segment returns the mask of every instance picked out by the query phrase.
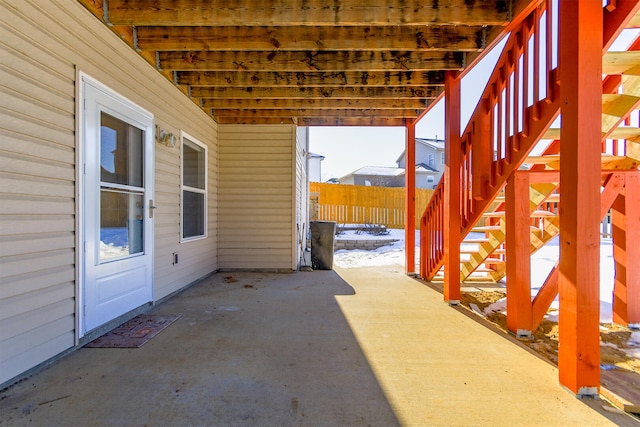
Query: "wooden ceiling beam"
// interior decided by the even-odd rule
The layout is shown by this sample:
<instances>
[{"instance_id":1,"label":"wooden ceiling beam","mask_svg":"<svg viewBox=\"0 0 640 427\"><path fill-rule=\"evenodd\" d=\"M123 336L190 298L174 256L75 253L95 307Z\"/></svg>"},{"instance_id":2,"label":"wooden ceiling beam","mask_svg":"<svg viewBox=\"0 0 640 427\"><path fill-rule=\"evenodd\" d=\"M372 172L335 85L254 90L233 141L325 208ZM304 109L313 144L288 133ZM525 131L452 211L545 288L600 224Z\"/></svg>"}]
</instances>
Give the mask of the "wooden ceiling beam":
<instances>
[{"instance_id":1,"label":"wooden ceiling beam","mask_svg":"<svg viewBox=\"0 0 640 427\"><path fill-rule=\"evenodd\" d=\"M358 118L340 117L325 117L297 118L284 117L282 118L256 117L247 118L245 117L236 118L232 117L223 117L216 120L220 124L240 124L244 125L251 124L295 124L299 126L369 126L386 127L391 126L402 127L406 125L407 120L402 118L359 117Z\"/></svg>"},{"instance_id":2,"label":"wooden ceiling beam","mask_svg":"<svg viewBox=\"0 0 640 427\"><path fill-rule=\"evenodd\" d=\"M291 117L267 117L255 116L253 117L225 117L219 118L213 117L219 125L220 124L256 125L283 124L291 124L298 125L298 119Z\"/></svg>"},{"instance_id":3,"label":"wooden ceiling beam","mask_svg":"<svg viewBox=\"0 0 640 427\"><path fill-rule=\"evenodd\" d=\"M178 51L158 52L160 70L243 71L286 71L293 72L316 71L374 71L411 70L415 71L442 70L461 70L464 65L464 52L365 52L343 51L319 51L315 52L297 51L262 51L250 52L190 51L184 52Z\"/></svg>"},{"instance_id":4,"label":"wooden ceiling beam","mask_svg":"<svg viewBox=\"0 0 640 427\"><path fill-rule=\"evenodd\" d=\"M202 108L225 109L329 109L333 110L342 109L404 109L421 110L425 108L426 104L425 100L417 99L386 99L382 100L370 99L298 99L291 100L270 99L201 99L200 104Z\"/></svg>"},{"instance_id":5,"label":"wooden ceiling beam","mask_svg":"<svg viewBox=\"0 0 640 427\"><path fill-rule=\"evenodd\" d=\"M435 99L444 89L436 86L424 87L324 87L254 87L206 87L198 86L190 88L190 96L194 98L211 98L215 99L230 98L284 99L364 99L368 98L381 99L410 98L428 98Z\"/></svg>"},{"instance_id":6,"label":"wooden ceiling beam","mask_svg":"<svg viewBox=\"0 0 640 427\"><path fill-rule=\"evenodd\" d=\"M445 2L417 0L385 0L372 5L371 0L360 0L347 2L320 0L291 0L284 2L280 0L218 0L214 2L207 0L108 0L108 16L110 24L137 26L172 25L197 26L258 26L317 25L334 26L357 25L426 25L448 24L455 25L506 25L510 18L511 1L479 0L450 0Z\"/></svg>"},{"instance_id":7,"label":"wooden ceiling beam","mask_svg":"<svg viewBox=\"0 0 640 427\"><path fill-rule=\"evenodd\" d=\"M187 86L238 87L269 87L273 86L300 87L349 86L373 87L378 86L392 87L397 86L405 87L410 86L444 86L444 73L440 71L418 71L356 72L259 72L208 71L204 72L188 71L178 71L177 76L178 84Z\"/></svg>"},{"instance_id":8,"label":"wooden ceiling beam","mask_svg":"<svg viewBox=\"0 0 640 427\"><path fill-rule=\"evenodd\" d=\"M513 13L535 0L453 0L445 1L403 0L355 0L347 2L331 0L78 0L161 73L220 123L268 124L273 123L290 123L302 126L402 126L418 117L442 93L445 70L461 70L507 28Z\"/></svg>"},{"instance_id":9,"label":"wooden ceiling beam","mask_svg":"<svg viewBox=\"0 0 640 427\"><path fill-rule=\"evenodd\" d=\"M363 117L409 118L416 118L422 110L412 109L317 109L222 109L211 109L210 114L215 117L219 118L226 117L253 117L257 116L282 118L283 117L348 117L352 118Z\"/></svg>"},{"instance_id":10,"label":"wooden ceiling beam","mask_svg":"<svg viewBox=\"0 0 640 427\"><path fill-rule=\"evenodd\" d=\"M407 120L400 118L365 117L358 118L338 117L325 117L321 118L299 118L297 121L298 126L369 126L386 127L390 126L403 127L407 125Z\"/></svg>"},{"instance_id":11,"label":"wooden ceiling beam","mask_svg":"<svg viewBox=\"0 0 640 427\"><path fill-rule=\"evenodd\" d=\"M204 51L228 51L231 45L235 51L304 50L333 50L376 51L380 50L409 51L443 50L450 51L478 51L486 45L485 32L482 26L437 26L401 26L317 27L307 26L261 27L232 26L218 27L187 27L181 26L137 27L137 48L143 51L187 51L191 50Z\"/></svg>"}]
</instances>

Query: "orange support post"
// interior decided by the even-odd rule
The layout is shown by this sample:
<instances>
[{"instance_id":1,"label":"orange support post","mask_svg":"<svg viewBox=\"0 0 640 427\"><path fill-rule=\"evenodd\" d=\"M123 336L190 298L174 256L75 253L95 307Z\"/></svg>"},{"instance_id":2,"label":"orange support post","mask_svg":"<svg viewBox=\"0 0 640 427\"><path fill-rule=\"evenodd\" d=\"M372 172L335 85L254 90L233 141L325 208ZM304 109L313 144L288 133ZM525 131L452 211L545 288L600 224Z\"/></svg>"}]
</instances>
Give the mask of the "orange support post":
<instances>
[{"instance_id":1,"label":"orange support post","mask_svg":"<svg viewBox=\"0 0 640 427\"><path fill-rule=\"evenodd\" d=\"M556 263L532 303L532 326L533 330L537 329L553 301L558 293L559 264ZM624 185L624 174L617 172L609 175L605 180L601 195L600 218L604 218L613 204ZM539 174L538 172L532 175L529 171L530 178ZM543 174L550 174L546 170Z\"/></svg>"},{"instance_id":2,"label":"orange support post","mask_svg":"<svg viewBox=\"0 0 640 427\"><path fill-rule=\"evenodd\" d=\"M559 68L560 72L562 107L562 119L560 151L561 161L560 176L561 186L559 288L560 299L559 330L560 341L558 366L560 383L579 396L598 396L600 380L599 296L600 196L601 174L600 158L601 137L603 8L600 2L591 1L577 2L569 0L560 0Z\"/></svg>"},{"instance_id":3,"label":"orange support post","mask_svg":"<svg viewBox=\"0 0 640 427\"><path fill-rule=\"evenodd\" d=\"M457 72L449 71L445 73L445 160L444 177L445 181L444 208L444 217L448 222L444 228L444 300L450 304L455 305L459 304L460 298L460 246L461 240L460 185L461 181L460 174L461 147L460 132L460 82Z\"/></svg>"},{"instance_id":4,"label":"orange support post","mask_svg":"<svg viewBox=\"0 0 640 427\"><path fill-rule=\"evenodd\" d=\"M415 208L415 123L409 123L406 127L406 151L405 174L405 189L406 193L405 202L405 254L406 258L405 263L405 270L407 275L415 275L415 225L416 221Z\"/></svg>"},{"instance_id":5,"label":"orange support post","mask_svg":"<svg viewBox=\"0 0 640 427\"><path fill-rule=\"evenodd\" d=\"M640 263L636 260L640 259L640 245L636 242L640 241L640 184L640 172L625 174L625 187L623 193L619 195L614 203L612 211L612 230L614 249L615 274L613 306L613 322L623 325L636 328L640 328Z\"/></svg>"},{"instance_id":6,"label":"orange support post","mask_svg":"<svg viewBox=\"0 0 640 427\"><path fill-rule=\"evenodd\" d=\"M506 186L505 208L506 236L507 281L506 285L507 295L507 328L519 338L532 337L532 316L530 268L531 245L530 240L530 223L529 174L525 172L514 172L508 180Z\"/></svg>"}]
</instances>

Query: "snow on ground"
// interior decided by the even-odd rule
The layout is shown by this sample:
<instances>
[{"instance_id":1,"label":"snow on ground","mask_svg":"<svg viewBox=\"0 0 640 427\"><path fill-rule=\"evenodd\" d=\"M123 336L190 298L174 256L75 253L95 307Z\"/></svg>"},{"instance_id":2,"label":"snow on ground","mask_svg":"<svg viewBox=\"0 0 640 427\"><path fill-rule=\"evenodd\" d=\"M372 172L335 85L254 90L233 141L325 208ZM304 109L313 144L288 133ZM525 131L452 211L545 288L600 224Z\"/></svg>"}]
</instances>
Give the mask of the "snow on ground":
<instances>
[{"instance_id":1,"label":"snow on ground","mask_svg":"<svg viewBox=\"0 0 640 427\"><path fill-rule=\"evenodd\" d=\"M364 232L349 231L345 231L336 237L337 240L355 240L378 239L397 239L398 241L390 245L384 246L372 251L366 250L339 250L334 253L334 264L339 267L344 268L352 268L385 265L404 265L405 261L405 231L402 229L388 229L389 234L383 235L375 235ZM419 236L419 231L416 231L416 242L418 242ZM420 253L416 252L416 264L419 260L418 257Z\"/></svg>"},{"instance_id":2,"label":"snow on ground","mask_svg":"<svg viewBox=\"0 0 640 427\"><path fill-rule=\"evenodd\" d=\"M389 234L379 236L366 233L357 233L353 231L347 231L336 237L336 239L397 239L398 241L391 245L384 246L374 251L360 250L338 250L334 256L334 263L340 268L353 268L369 266L399 264L404 266L405 258L404 245L405 237L404 230L394 229L389 229ZM601 287L600 291L601 309L601 322L609 324L612 320L613 277L614 271L612 239L602 239L601 246L601 262L600 269ZM556 237L534 254L531 260L531 276L532 296L536 294L546 279L559 257L558 237ZM419 265L419 231L416 231L416 265ZM486 310L496 311L501 305L497 303ZM551 305L554 310L558 308L558 299ZM552 317L548 320L558 321Z\"/></svg>"},{"instance_id":3,"label":"snow on ground","mask_svg":"<svg viewBox=\"0 0 640 427\"><path fill-rule=\"evenodd\" d=\"M380 236L352 231L347 231L336 237L336 239L397 239L398 241L390 245L384 246L373 251L361 250L339 250L334 253L334 264L341 268L352 268L387 265L405 265L405 253L404 249L405 235L404 230L394 229L389 229L389 234ZM600 323L612 323L612 304L614 265L613 260L613 247L611 239L601 239L600 288ZM558 238L556 237L534 254L531 260L531 279L532 295L536 294L552 269L559 257L559 251ZM629 345L637 348L627 351L630 357L640 358L640 332L633 332L629 341ZM503 299L487 307L485 313L496 311L506 312L506 300ZM557 322L558 299L556 298L551 307L550 313L546 316L549 320ZM419 260L419 231L416 231L416 270L418 270Z\"/></svg>"}]
</instances>

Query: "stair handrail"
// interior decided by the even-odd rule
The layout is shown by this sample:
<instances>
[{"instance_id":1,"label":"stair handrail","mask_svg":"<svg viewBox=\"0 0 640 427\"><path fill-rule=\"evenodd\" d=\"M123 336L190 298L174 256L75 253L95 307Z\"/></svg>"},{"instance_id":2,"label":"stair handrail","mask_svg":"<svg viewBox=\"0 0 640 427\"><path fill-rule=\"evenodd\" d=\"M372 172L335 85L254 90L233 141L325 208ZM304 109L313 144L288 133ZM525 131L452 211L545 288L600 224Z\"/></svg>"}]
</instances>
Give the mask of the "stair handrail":
<instances>
[{"instance_id":1,"label":"stair handrail","mask_svg":"<svg viewBox=\"0 0 640 427\"><path fill-rule=\"evenodd\" d=\"M557 98L558 88L557 55L553 47L554 32L553 15L556 11L551 0L547 0L522 19L509 35L486 87L461 137L461 162L456 168L461 182L458 195L460 199L461 235L465 237L505 184L508 176L521 165L530 151L560 112L560 102ZM420 273L423 278L431 281L444 262L444 246L443 233L444 227L444 179L442 179L421 218L421 250ZM546 85L542 88L540 78L543 63ZM544 45L541 37L544 32Z\"/></svg>"}]
</instances>

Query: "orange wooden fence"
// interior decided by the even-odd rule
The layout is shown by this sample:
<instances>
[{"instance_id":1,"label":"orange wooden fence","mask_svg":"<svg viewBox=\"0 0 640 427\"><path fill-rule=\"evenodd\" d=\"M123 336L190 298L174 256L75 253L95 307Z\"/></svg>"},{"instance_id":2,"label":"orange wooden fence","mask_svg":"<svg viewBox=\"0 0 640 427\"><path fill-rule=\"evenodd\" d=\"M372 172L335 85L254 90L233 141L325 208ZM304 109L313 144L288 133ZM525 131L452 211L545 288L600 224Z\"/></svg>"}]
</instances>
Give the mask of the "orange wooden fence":
<instances>
[{"instance_id":1,"label":"orange wooden fence","mask_svg":"<svg viewBox=\"0 0 640 427\"><path fill-rule=\"evenodd\" d=\"M331 184L310 182L310 216L312 220L321 220L334 221L340 224L377 224L384 225L389 228L405 228L405 189L368 186L362 186ZM416 227L419 228L419 220L434 190L416 189Z\"/></svg>"}]
</instances>

